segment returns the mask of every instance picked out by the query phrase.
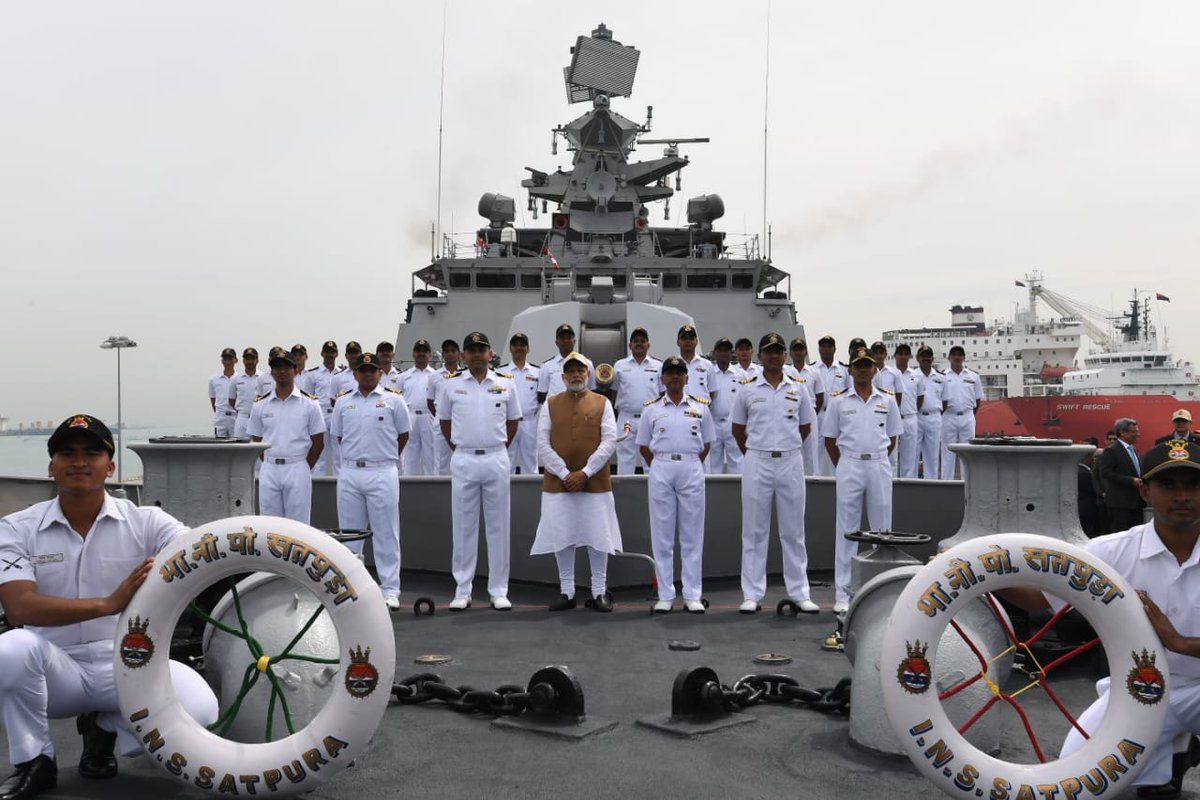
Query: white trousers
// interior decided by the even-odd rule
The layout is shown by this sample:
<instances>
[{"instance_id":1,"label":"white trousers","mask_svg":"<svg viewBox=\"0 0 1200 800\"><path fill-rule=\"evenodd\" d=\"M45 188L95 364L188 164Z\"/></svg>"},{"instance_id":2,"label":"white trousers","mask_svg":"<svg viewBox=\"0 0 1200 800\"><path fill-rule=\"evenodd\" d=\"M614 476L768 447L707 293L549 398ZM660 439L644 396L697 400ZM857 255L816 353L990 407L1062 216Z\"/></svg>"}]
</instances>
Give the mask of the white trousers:
<instances>
[{"instance_id":1,"label":"white trousers","mask_svg":"<svg viewBox=\"0 0 1200 800\"><path fill-rule=\"evenodd\" d=\"M942 419L940 410L939 411L921 412L918 417L919 453L922 464L922 477L931 480L940 478L940 457L942 446Z\"/></svg>"},{"instance_id":2,"label":"white trousers","mask_svg":"<svg viewBox=\"0 0 1200 800\"><path fill-rule=\"evenodd\" d=\"M241 437L248 437L248 428L250 419L249 414L244 415L240 414L237 414L234 424L234 436Z\"/></svg>"},{"instance_id":3,"label":"white trousers","mask_svg":"<svg viewBox=\"0 0 1200 800\"><path fill-rule=\"evenodd\" d=\"M536 440L537 414L523 417L518 424L517 431L508 449L511 471L515 473L519 467L521 474L538 474Z\"/></svg>"},{"instance_id":4,"label":"white trousers","mask_svg":"<svg viewBox=\"0 0 1200 800\"><path fill-rule=\"evenodd\" d=\"M435 418L434 422L435 428L435 433L433 446L434 460L434 474L439 475L447 475L451 474L451 456L452 452L447 441L441 431L440 424Z\"/></svg>"},{"instance_id":5,"label":"white trousers","mask_svg":"<svg viewBox=\"0 0 1200 800\"><path fill-rule=\"evenodd\" d=\"M896 460L899 478L917 478L920 439L919 430L919 415L911 414L902 418L903 430L898 438L896 450L892 453Z\"/></svg>"},{"instance_id":6,"label":"white trousers","mask_svg":"<svg viewBox=\"0 0 1200 800\"><path fill-rule=\"evenodd\" d=\"M561 593L572 599L575 594L575 558L576 546L572 545L555 552L559 572ZM587 546L591 576L591 589L594 597L600 597L606 590L606 572L608 557L608 553Z\"/></svg>"},{"instance_id":7,"label":"white trousers","mask_svg":"<svg viewBox=\"0 0 1200 800\"><path fill-rule=\"evenodd\" d=\"M686 600L701 599L702 583L702 563L705 517L705 473L700 460L673 461L666 457L655 457L649 471L648 488L651 539L660 600L671 601L676 597L674 581L674 547L677 528L679 537L683 595Z\"/></svg>"},{"instance_id":8,"label":"white trousers","mask_svg":"<svg viewBox=\"0 0 1200 800\"><path fill-rule=\"evenodd\" d=\"M743 456L732 434L732 422L728 417L723 420L714 420L715 437L705 462L705 471L710 474L740 474Z\"/></svg>"},{"instance_id":9,"label":"white trousers","mask_svg":"<svg viewBox=\"0 0 1200 800\"><path fill-rule=\"evenodd\" d=\"M742 463L742 540L741 587L745 598L760 602L766 593L766 566L772 507L774 503L782 552L785 586L789 597L795 601L810 599L804 524L806 488L801 450L793 450L773 459L770 452L748 450Z\"/></svg>"},{"instance_id":10,"label":"white trousers","mask_svg":"<svg viewBox=\"0 0 1200 800\"><path fill-rule=\"evenodd\" d=\"M1159 785L1169 782L1172 776L1173 741L1181 732L1200 733L1200 682L1195 679L1175 679L1172 675L1172 681L1167 695L1168 711L1162 732L1157 742L1142 755L1146 764L1130 786ZM1092 734L1101 723L1107 708L1111 678L1105 677L1096 683L1098 699L1079 716L1077 721L1084 730ZM1060 756L1064 756L1080 748L1085 741L1076 728L1071 728L1064 742ZM1120 724L1110 720L1109 725Z\"/></svg>"},{"instance_id":11,"label":"white trousers","mask_svg":"<svg viewBox=\"0 0 1200 800\"><path fill-rule=\"evenodd\" d=\"M836 495L837 509L835 551L835 602L849 601L852 559L859 549L859 543L848 540L843 535L847 532L861 530L863 504L865 499L870 530L890 530L892 522L892 478L890 461L883 454L874 454L870 460L863 460L856 454L843 454L837 466L836 483Z\"/></svg>"},{"instance_id":12,"label":"white trousers","mask_svg":"<svg viewBox=\"0 0 1200 800\"><path fill-rule=\"evenodd\" d=\"M616 454L617 458L617 474L634 474L636 467L646 468L636 441L640 421L640 412L637 417L629 413L623 412L617 416L617 434L618 438ZM625 427L628 423L629 427L629 434L625 436Z\"/></svg>"},{"instance_id":13,"label":"white trousers","mask_svg":"<svg viewBox=\"0 0 1200 800\"><path fill-rule=\"evenodd\" d=\"M828 458L824 445L824 437L820 436L816 430L812 430L807 438L803 441L802 451L804 462L804 471L806 475L817 476L821 473L820 460L822 455Z\"/></svg>"},{"instance_id":14,"label":"white trousers","mask_svg":"<svg viewBox=\"0 0 1200 800\"><path fill-rule=\"evenodd\" d=\"M214 432L217 437L229 437L234 435L235 429L236 413L232 409L217 407L214 418Z\"/></svg>"},{"instance_id":15,"label":"white trousers","mask_svg":"<svg viewBox=\"0 0 1200 800\"><path fill-rule=\"evenodd\" d=\"M398 471L396 467L356 467L349 461L344 467L337 483L337 498L338 520L340 528L363 530L370 526L373 557L380 587L385 597L400 595L400 570L401 566ZM349 542L353 551L361 553L364 542Z\"/></svg>"},{"instance_id":16,"label":"white trousers","mask_svg":"<svg viewBox=\"0 0 1200 800\"><path fill-rule=\"evenodd\" d=\"M948 411L942 415L942 462L940 474L943 480L950 480L955 478L956 455L948 449L948 444L967 442L975 435L975 418L973 413L969 411L962 412Z\"/></svg>"},{"instance_id":17,"label":"white trousers","mask_svg":"<svg viewBox=\"0 0 1200 800\"><path fill-rule=\"evenodd\" d=\"M124 755L135 755L141 751L141 739L129 729L119 710L113 670L113 641L104 640L62 648L29 629L13 629L0 636L0 711L9 743L10 762L16 764L31 760L39 755L55 756L48 723L49 718L65 718L92 711L101 712L98 717L99 727L118 734L118 750ZM175 694L185 711L203 726L218 719L218 702L212 691L200 675L182 663L171 661L169 667Z\"/></svg>"},{"instance_id":18,"label":"white trousers","mask_svg":"<svg viewBox=\"0 0 1200 800\"><path fill-rule=\"evenodd\" d=\"M819 435L815 437L810 433L810 439L817 438L819 443L818 449L819 467L815 474L827 477L833 477L835 473L834 466L824 445L825 436L823 430L820 430L825 416L824 412L818 415L818 422L817 426Z\"/></svg>"},{"instance_id":19,"label":"white trousers","mask_svg":"<svg viewBox=\"0 0 1200 800\"><path fill-rule=\"evenodd\" d=\"M436 474L435 453L435 439L444 439L436 421L427 409L414 410L410 408L411 429L408 442L401 456L403 474L415 476Z\"/></svg>"},{"instance_id":20,"label":"white trousers","mask_svg":"<svg viewBox=\"0 0 1200 800\"><path fill-rule=\"evenodd\" d=\"M284 517L309 524L311 515L312 477L306 460L302 459L286 464L276 464L268 456L261 464L258 481L258 497L260 514Z\"/></svg>"},{"instance_id":21,"label":"white trousers","mask_svg":"<svg viewBox=\"0 0 1200 800\"><path fill-rule=\"evenodd\" d=\"M452 503L452 533L453 539L452 574L456 583L456 597L470 597L476 570L481 504L482 508L488 557L488 591L490 596L507 596L510 565L510 486L508 453L504 446L498 446L481 455L474 455L474 449L461 447L454 451L450 464Z\"/></svg>"}]
</instances>

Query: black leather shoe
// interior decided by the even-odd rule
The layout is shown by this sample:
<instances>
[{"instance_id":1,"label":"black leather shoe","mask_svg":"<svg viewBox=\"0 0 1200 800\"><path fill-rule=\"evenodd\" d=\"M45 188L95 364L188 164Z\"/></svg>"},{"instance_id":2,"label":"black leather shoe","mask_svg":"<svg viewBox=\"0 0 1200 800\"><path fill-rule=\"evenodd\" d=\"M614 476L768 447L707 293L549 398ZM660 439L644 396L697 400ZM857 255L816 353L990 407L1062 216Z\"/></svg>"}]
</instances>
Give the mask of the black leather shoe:
<instances>
[{"instance_id":1,"label":"black leather shoe","mask_svg":"<svg viewBox=\"0 0 1200 800\"><path fill-rule=\"evenodd\" d=\"M83 751L80 759L78 771L82 777L90 779L107 779L115 777L118 773L117 761L114 755L116 734L103 730L96 724L97 712L91 712L77 716L77 731L83 736Z\"/></svg>"},{"instance_id":2,"label":"black leather shoe","mask_svg":"<svg viewBox=\"0 0 1200 800\"><path fill-rule=\"evenodd\" d=\"M57 782L57 768L55 760L51 757L43 754L29 761L14 765L15 771L0 784L0 800L25 800L55 787Z\"/></svg>"},{"instance_id":3,"label":"black leather shoe","mask_svg":"<svg viewBox=\"0 0 1200 800\"><path fill-rule=\"evenodd\" d=\"M596 596L593 601L591 606L594 611L605 613L609 613L613 611L613 601L611 593L606 591L600 595Z\"/></svg>"},{"instance_id":4,"label":"black leather shoe","mask_svg":"<svg viewBox=\"0 0 1200 800\"><path fill-rule=\"evenodd\" d=\"M577 607L577 603L574 597L569 598L564 594L560 594L557 599L550 603L548 607L548 611L559 611L573 609Z\"/></svg>"}]
</instances>

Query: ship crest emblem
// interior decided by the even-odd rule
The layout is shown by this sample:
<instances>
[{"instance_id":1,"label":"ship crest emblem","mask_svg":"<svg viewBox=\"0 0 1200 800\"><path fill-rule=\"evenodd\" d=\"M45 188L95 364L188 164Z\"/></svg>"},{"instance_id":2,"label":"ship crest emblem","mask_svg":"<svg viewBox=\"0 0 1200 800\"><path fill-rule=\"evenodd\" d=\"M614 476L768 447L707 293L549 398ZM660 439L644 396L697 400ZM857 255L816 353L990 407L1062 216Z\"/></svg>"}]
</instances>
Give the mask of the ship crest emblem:
<instances>
[{"instance_id":1,"label":"ship crest emblem","mask_svg":"<svg viewBox=\"0 0 1200 800\"><path fill-rule=\"evenodd\" d=\"M88 418L83 415L77 415L70 420L67 427L74 428L88 428L90 424Z\"/></svg>"},{"instance_id":2,"label":"ship crest emblem","mask_svg":"<svg viewBox=\"0 0 1200 800\"><path fill-rule=\"evenodd\" d=\"M344 681L345 688L350 695L356 698L364 698L373 693L379 682L379 676L376 668L369 661L370 651L369 647L364 650L360 645L349 650L351 661L346 670Z\"/></svg>"},{"instance_id":3,"label":"ship crest emblem","mask_svg":"<svg viewBox=\"0 0 1200 800\"><path fill-rule=\"evenodd\" d=\"M128 621L128 629L119 646L120 657L123 664L130 669L136 669L146 665L152 657L155 649L154 642L146 633L150 619L143 620L139 615Z\"/></svg>"},{"instance_id":4,"label":"ship crest emblem","mask_svg":"<svg viewBox=\"0 0 1200 800\"><path fill-rule=\"evenodd\" d=\"M923 694L931 684L931 667L925 655L928 645L917 640L911 644L906 642L907 655L900 663L897 669L897 679L903 689L911 694Z\"/></svg>"},{"instance_id":5,"label":"ship crest emblem","mask_svg":"<svg viewBox=\"0 0 1200 800\"><path fill-rule=\"evenodd\" d=\"M1169 448L1168 458L1172 460L1189 460L1189 455L1187 447L1188 442L1181 439L1172 439L1167 443Z\"/></svg>"},{"instance_id":6,"label":"ship crest emblem","mask_svg":"<svg viewBox=\"0 0 1200 800\"><path fill-rule=\"evenodd\" d=\"M1131 653L1135 666L1129 671L1126 682L1127 689L1132 697L1139 702L1148 705L1155 705L1164 697L1164 686L1162 673L1156 666L1156 654L1151 654L1144 648L1140 655L1135 651Z\"/></svg>"}]
</instances>

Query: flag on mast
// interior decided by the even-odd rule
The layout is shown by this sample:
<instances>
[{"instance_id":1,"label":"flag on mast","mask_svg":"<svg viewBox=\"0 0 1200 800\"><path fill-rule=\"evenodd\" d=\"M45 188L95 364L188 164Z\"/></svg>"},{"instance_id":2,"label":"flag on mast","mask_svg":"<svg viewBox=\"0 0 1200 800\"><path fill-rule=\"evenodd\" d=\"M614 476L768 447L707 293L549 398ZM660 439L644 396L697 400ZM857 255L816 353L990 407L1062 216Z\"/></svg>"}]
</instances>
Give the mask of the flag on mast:
<instances>
[{"instance_id":1,"label":"flag on mast","mask_svg":"<svg viewBox=\"0 0 1200 800\"><path fill-rule=\"evenodd\" d=\"M1170 302L1170 298L1164 294L1156 292L1156 299L1160 301Z\"/></svg>"}]
</instances>

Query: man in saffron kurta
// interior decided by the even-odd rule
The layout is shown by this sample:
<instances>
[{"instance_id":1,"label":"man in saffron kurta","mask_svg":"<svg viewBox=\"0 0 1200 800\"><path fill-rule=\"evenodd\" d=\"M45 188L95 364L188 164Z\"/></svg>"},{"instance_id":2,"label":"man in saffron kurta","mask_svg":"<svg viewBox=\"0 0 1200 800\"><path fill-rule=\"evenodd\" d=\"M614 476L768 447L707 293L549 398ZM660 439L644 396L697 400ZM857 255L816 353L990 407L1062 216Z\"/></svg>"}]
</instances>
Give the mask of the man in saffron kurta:
<instances>
[{"instance_id":1,"label":"man in saffron kurta","mask_svg":"<svg viewBox=\"0 0 1200 800\"><path fill-rule=\"evenodd\" d=\"M622 549L611 485L609 461L616 447L617 433L614 413L606 398L587 389L591 363L584 355L573 352L564 357L562 371L566 391L549 396L539 412L537 432L538 456L545 468L541 516L531 554L554 553L558 561L561 595L548 607L553 611L575 608L575 547L586 546L589 554L594 611L612 612L612 599L606 588L607 555Z\"/></svg>"}]
</instances>

